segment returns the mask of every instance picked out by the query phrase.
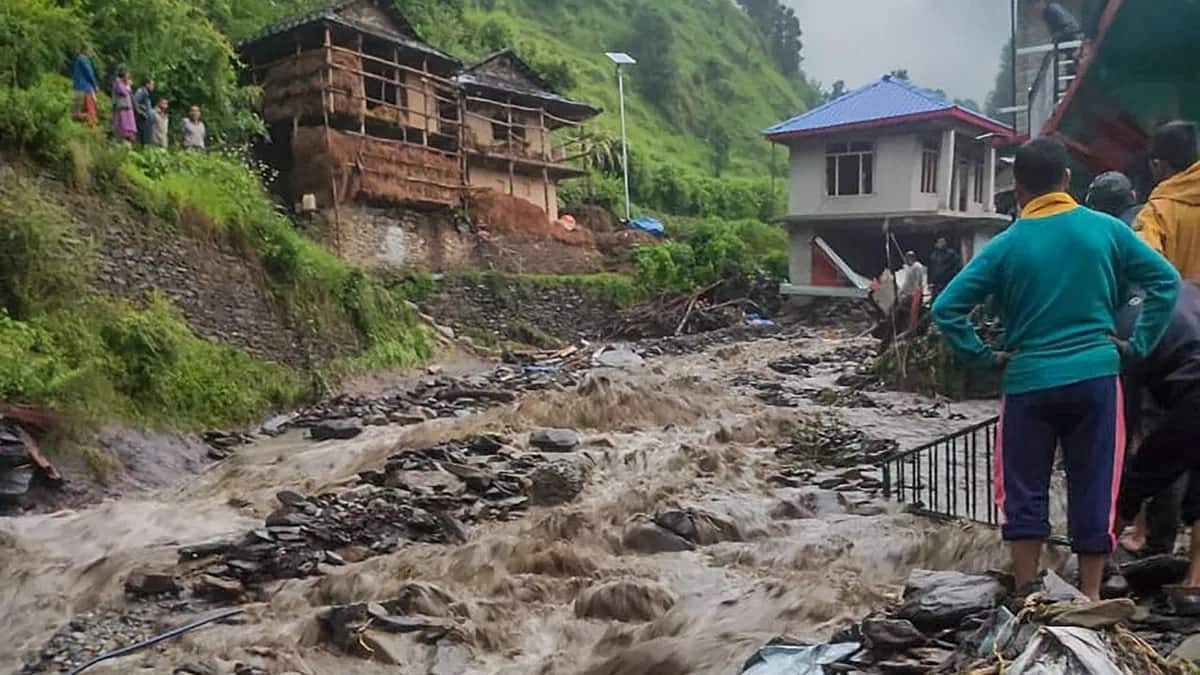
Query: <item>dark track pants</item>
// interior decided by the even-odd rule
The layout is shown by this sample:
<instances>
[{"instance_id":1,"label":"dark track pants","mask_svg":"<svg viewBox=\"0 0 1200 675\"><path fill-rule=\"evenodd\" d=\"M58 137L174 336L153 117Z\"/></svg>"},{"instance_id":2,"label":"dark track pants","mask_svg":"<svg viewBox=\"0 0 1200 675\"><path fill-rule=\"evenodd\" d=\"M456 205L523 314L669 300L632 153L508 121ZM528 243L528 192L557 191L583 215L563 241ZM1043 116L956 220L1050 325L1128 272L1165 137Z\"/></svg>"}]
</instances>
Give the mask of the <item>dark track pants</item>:
<instances>
[{"instance_id":1,"label":"dark track pants","mask_svg":"<svg viewBox=\"0 0 1200 675\"><path fill-rule=\"evenodd\" d=\"M1182 511L1183 523L1190 524L1200 520L1200 394L1178 403L1168 414L1165 420L1143 440L1129 466L1122 487L1119 504L1122 519L1133 520L1145 500L1163 494L1185 474L1192 472L1192 477L1183 496Z\"/></svg>"},{"instance_id":2,"label":"dark track pants","mask_svg":"<svg viewBox=\"0 0 1200 675\"><path fill-rule=\"evenodd\" d=\"M1068 524L1073 551L1084 554L1104 554L1112 552L1116 545L1115 525L1117 494L1121 479L1125 448L1124 408L1119 378L1110 375L1061 387L1005 396L997 435L996 498L1002 518L1003 539L1010 541L1046 539L1051 533L1049 518L1049 488L1056 450L1061 444L1067 472L1068 496Z\"/></svg>"}]
</instances>

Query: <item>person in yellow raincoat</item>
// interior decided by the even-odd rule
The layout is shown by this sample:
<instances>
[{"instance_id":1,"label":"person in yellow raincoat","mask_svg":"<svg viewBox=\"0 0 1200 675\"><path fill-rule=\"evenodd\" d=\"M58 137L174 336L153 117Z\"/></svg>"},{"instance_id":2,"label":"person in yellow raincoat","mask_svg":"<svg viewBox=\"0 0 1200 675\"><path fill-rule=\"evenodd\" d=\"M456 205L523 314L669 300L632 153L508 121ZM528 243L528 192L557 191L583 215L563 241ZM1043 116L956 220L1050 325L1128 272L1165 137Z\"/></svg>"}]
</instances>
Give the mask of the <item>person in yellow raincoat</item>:
<instances>
[{"instance_id":1,"label":"person in yellow raincoat","mask_svg":"<svg viewBox=\"0 0 1200 675\"><path fill-rule=\"evenodd\" d=\"M1200 166L1198 162L1197 135L1194 123L1177 121L1165 124L1156 131L1152 139L1150 153L1151 169L1157 184L1134 224L1141 238L1170 261L1184 279L1200 280Z\"/></svg>"}]
</instances>

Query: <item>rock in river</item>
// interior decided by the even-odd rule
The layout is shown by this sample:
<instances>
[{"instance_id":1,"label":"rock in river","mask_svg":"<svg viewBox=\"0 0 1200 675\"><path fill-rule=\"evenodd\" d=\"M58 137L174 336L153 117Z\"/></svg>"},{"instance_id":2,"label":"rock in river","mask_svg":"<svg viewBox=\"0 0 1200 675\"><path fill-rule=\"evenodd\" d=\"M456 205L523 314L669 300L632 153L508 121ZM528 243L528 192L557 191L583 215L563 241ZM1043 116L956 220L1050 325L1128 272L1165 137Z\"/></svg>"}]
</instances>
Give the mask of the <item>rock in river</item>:
<instances>
[{"instance_id":1,"label":"rock in river","mask_svg":"<svg viewBox=\"0 0 1200 675\"><path fill-rule=\"evenodd\" d=\"M573 501L582 491L585 481L584 472L576 461L561 460L552 462L536 467L530 475L530 496L533 504L543 506L555 506Z\"/></svg>"},{"instance_id":2,"label":"rock in river","mask_svg":"<svg viewBox=\"0 0 1200 675\"><path fill-rule=\"evenodd\" d=\"M544 429L532 433L530 437L530 444L539 449L546 452L567 452L576 448L580 443L579 433L571 429Z\"/></svg>"},{"instance_id":3,"label":"rock in river","mask_svg":"<svg viewBox=\"0 0 1200 675\"><path fill-rule=\"evenodd\" d=\"M362 433L363 429L361 421L356 418L324 420L310 427L310 438L315 441L334 440L345 440L353 438Z\"/></svg>"}]
</instances>

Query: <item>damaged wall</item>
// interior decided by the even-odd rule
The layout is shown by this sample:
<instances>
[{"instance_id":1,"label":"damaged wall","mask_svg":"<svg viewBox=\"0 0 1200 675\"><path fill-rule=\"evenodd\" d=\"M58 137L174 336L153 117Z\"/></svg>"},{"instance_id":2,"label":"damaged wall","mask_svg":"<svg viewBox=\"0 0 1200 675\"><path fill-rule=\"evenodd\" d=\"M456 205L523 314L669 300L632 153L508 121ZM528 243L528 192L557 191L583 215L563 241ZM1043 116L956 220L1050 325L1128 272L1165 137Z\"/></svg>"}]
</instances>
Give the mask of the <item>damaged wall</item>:
<instances>
[{"instance_id":1,"label":"damaged wall","mask_svg":"<svg viewBox=\"0 0 1200 675\"><path fill-rule=\"evenodd\" d=\"M552 222L558 219L557 188L553 181L544 181L540 174L535 176L515 172L512 177L511 194L536 206L546 212L543 218ZM479 165L473 161L468 172L471 188L487 188L503 194L510 194L510 177L507 171Z\"/></svg>"},{"instance_id":2,"label":"damaged wall","mask_svg":"<svg viewBox=\"0 0 1200 675\"><path fill-rule=\"evenodd\" d=\"M331 242L343 258L369 268L402 269L416 269L430 271L440 271L453 268L473 266L479 262L476 250L477 237L468 227L458 224L452 211L433 211L423 212L394 208L380 208L354 204L341 207L332 228L336 233L336 242Z\"/></svg>"}]
</instances>

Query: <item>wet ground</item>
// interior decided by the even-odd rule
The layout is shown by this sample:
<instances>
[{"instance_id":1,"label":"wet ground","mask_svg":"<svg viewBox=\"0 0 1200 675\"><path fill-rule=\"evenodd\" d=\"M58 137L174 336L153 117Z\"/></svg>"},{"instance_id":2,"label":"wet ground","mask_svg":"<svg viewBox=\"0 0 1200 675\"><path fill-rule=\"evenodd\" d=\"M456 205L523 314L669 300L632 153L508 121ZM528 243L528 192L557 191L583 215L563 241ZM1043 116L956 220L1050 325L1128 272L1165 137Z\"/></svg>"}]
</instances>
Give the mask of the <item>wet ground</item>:
<instances>
[{"instance_id":1,"label":"wet ground","mask_svg":"<svg viewBox=\"0 0 1200 675\"><path fill-rule=\"evenodd\" d=\"M234 455L175 489L143 492L75 511L0 520L0 565L7 579L0 592L0 630L8 647L0 651L0 672L19 671L27 660L41 663L26 672L64 672L67 663L153 633L229 603L162 597L138 600L124 596L125 576L141 565L176 566L178 547L260 528L284 489L310 495L343 490L399 452L486 433L503 434L519 452L529 452L529 432L551 426L576 429L583 441L574 452L555 454L584 468L585 488L571 503L553 507L533 506L514 520L472 523L462 544L404 542L393 551L305 578L268 581L248 592L243 615L90 669L87 673L394 673L614 674L734 673L761 644L779 636L819 640L895 598L912 568L980 571L1004 565L997 535L983 528L935 522L871 504L872 491L849 486L817 487L831 472L796 474L795 460L775 455L813 415L836 416L847 426L910 448L995 414L992 402L947 404L908 394L861 390L850 396L833 383L865 358L868 342L810 338L731 343L697 353L653 358L639 371L593 370L578 388L536 393L477 414L401 427L372 426L354 440L313 442L298 431L237 448ZM330 643L317 616L330 606L389 601L415 592L438 598L440 631L407 630L376 639L357 633L357 657ZM723 525L688 550L662 552L630 535L661 510L690 508ZM785 373L767 366L798 354L821 357ZM780 482L781 470L803 477Z\"/></svg>"}]
</instances>

